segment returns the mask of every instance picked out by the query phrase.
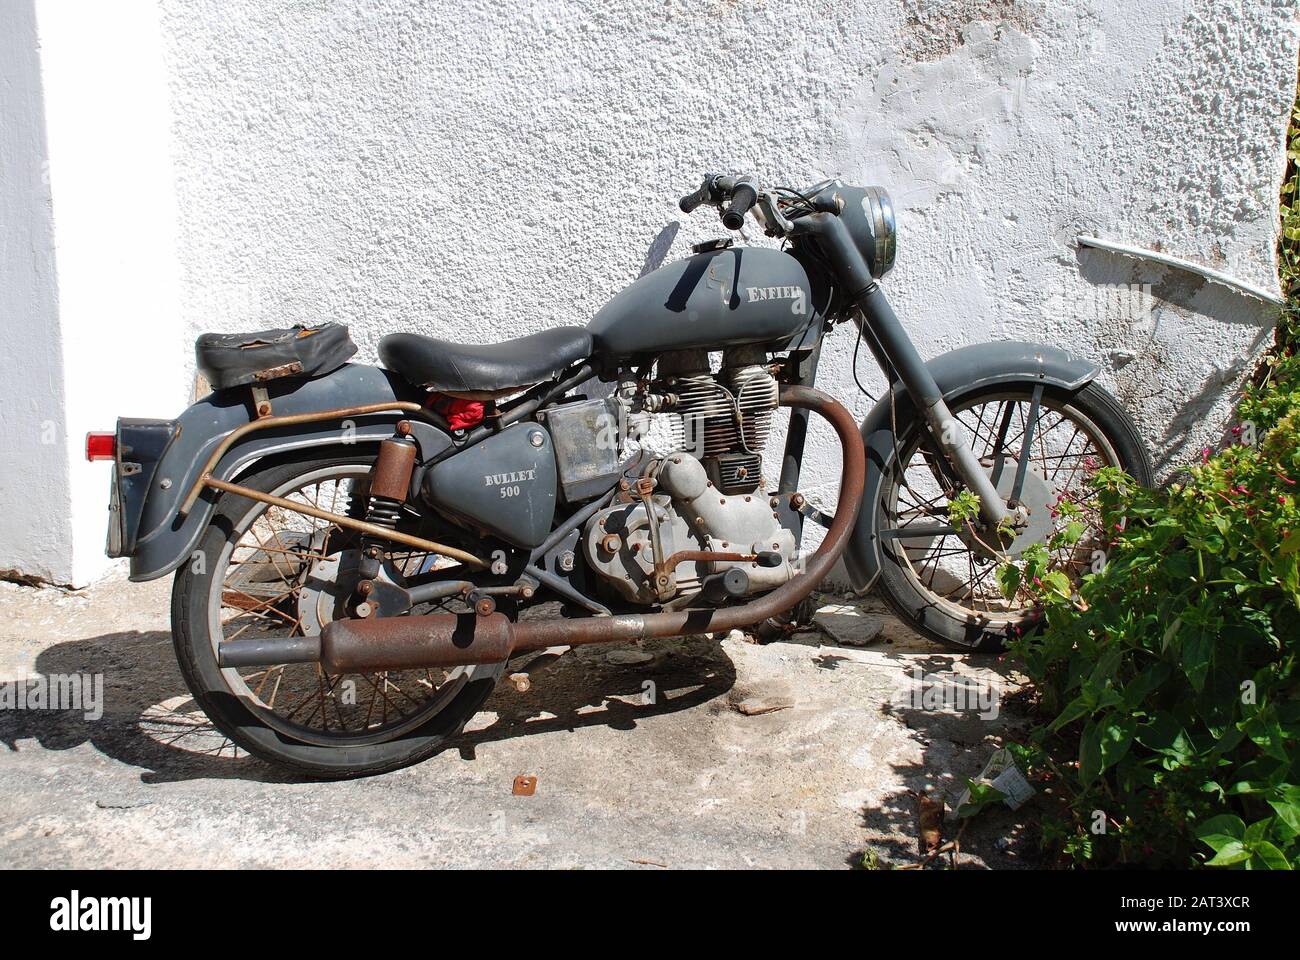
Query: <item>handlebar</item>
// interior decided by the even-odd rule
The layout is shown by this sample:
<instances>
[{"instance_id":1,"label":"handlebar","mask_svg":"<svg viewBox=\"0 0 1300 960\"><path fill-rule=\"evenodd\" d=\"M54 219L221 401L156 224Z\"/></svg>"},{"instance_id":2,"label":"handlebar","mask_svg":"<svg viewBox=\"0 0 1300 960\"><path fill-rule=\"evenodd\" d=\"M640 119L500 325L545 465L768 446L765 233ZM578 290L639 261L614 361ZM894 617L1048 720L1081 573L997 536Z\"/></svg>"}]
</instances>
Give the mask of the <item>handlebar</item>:
<instances>
[{"instance_id":1,"label":"handlebar","mask_svg":"<svg viewBox=\"0 0 1300 960\"><path fill-rule=\"evenodd\" d=\"M712 195L712 177L707 176L699 189L692 193L684 196L679 200L679 207L682 212L689 214L701 205L710 202Z\"/></svg>"},{"instance_id":2,"label":"handlebar","mask_svg":"<svg viewBox=\"0 0 1300 960\"><path fill-rule=\"evenodd\" d=\"M757 192L753 184L747 181L743 181L735 185L731 193L731 203L721 214L722 223L728 230L739 230L743 225L745 216L754 205L757 200Z\"/></svg>"},{"instance_id":3,"label":"handlebar","mask_svg":"<svg viewBox=\"0 0 1300 960\"><path fill-rule=\"evenodd\" d=\"M744 217L758 200L758 188L749 177L732 177L707 174L701 186L695 191L682 197L679 201L679 208L685 213L690 213L702 205L712 205L720 208L727 204L721 213L722 222L728 229L737 230L743 226Z\"/></svg>"}]
</instances>

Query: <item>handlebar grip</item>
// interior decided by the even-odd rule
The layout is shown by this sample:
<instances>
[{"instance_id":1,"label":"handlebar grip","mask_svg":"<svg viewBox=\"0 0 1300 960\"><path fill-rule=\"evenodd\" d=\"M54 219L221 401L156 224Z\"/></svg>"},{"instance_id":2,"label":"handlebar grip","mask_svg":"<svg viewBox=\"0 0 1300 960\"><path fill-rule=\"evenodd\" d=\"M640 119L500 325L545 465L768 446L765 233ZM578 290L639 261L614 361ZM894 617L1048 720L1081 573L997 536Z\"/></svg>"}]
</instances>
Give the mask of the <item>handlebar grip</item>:
<instances>
[{"instance_id":1,"label":"handlebar grip","mask_svg":"<svg viewBox=\"0 0 1300 960\"><path fill-rule=\"evenodd\" d=\"M709 201L712 196L712 186L710 178L706 178L703 184L693 193L683 196L679 201L679 207L682 212L689 214L701 205Z\"/></svg>"},{"instance_id":2,"label":"handlebar grip","mask_svg":"<svg viewBox=\"0 0 1300 960\"><path fill-rule=\"evenodd\" d=\"M728 230L739 230L743 225L745 216L754 205L757 199L756 191L752 185L745 181L736 185L732 193L732 198L731 202L722 214L722 223Z\"/></svg>"}]
</instances>

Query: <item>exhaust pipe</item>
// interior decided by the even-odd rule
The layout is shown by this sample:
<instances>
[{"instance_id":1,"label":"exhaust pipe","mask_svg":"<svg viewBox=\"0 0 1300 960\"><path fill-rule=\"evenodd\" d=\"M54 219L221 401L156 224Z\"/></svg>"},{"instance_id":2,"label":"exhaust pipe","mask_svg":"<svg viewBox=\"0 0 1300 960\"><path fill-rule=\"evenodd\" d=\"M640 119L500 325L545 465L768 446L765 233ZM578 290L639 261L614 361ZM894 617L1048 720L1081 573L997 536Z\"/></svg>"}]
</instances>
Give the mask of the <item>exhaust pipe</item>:
<instances>
[{"instance_id":1,"label":"exhaust pipe","mask_svg":"<svg viewBox=\"0 0 1300 960\"><path fill-rule=\"evenodd\" d=\"M716 609L669 611L651 614L512 622L505 615L445 614L332 622L320 634L320 664L335 674L501 662L515 654L555 647L721 632L753 626L789 610L808 596L830 571L843 552L860 511L865 479L865 452L857 423L846 408L828 395L806 386L782 385L779 403L816 412L833 426L842 448L843 466L836 511L828 533L801 573L770 593L739 606Z\"/></svg>"}]
</instances>

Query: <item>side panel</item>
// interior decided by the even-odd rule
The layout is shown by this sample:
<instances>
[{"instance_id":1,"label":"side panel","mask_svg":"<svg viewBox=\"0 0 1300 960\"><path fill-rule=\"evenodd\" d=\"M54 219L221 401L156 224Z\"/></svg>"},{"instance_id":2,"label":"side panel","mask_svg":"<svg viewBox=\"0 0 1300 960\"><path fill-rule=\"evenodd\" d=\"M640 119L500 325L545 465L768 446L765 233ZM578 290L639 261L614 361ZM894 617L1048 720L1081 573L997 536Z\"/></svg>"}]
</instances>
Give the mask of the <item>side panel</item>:
<instances>
[{"instance_id":1,"label":"side panel","mask_svg":"<svg viewBox=\"0 0 1300 960\"><path fill-rule=\"evenodd\" d=\"M1097 376L1099 368L1090 361L1047 345L1009 341L968 346L934 358L926 364L947 402L974 389L1000 384L1041 383L1071 391L1080 389ZM893 468L894 448L893 425L896 421L900 440L919 419L910 397L899 389L895 395L895 411L891 417L889 396L884 397L864 420L861 430L867 457L867 474L861 511L844 556L851 584L859 591L873 586L882 564L880 541L875 531L876 505L883 494L884 479Z\"/></svg>"},{"instance_id":2,"label":"side panel","mask_svg":"<svg viewBox=\"0 0 1300 960\"><path fill-rule=\"evenodd\" d=\"M536 423L524 422L512 426L439 462L426 472L422 481L426 495L431 503L516 546L531 548L540 545L550 532L556 507L557 485L557 466L551 438L545 428Z\"/></svg>"},{"instance_id":3,"label":"side panel","mask_svg":"<svg viewBox=\"0 0 1300 960\"><path fill-rule=\"evenodd\" d=\"M248 390L236 389L209 395L186 409L176 422L179 431L154 470L138 524L138 538L131 559L130 580L152 580L174 571L193 552L215 506L211 491L204 493L183 523L177 516L178 507L214 449L229 432L252 419ZM348 364L314 381L280 380L266 384L275 415L302 413L395 400L420 400L416 390L388 371L368 365ZM225 454L214 472L218 478L229 479L258 458L314 446L377 442L391 435L398 414L377 414L353 419L351 423L328 422L267 430L254 434Z\"/></svg>"},{"instance_id":4,"label":"side panel","mask_svg":"<svg viewBox=\"0 0 1300 960\"><path fill-rule=\"evenodd\" d=\"M735 247L698 254L666 265L638 279L601 308L588 325L599 353L615 359L672 350L784 340L804 330L815 312L811 285L804 267L791 255L767 248Z\"/></svg>"}]
</instances>

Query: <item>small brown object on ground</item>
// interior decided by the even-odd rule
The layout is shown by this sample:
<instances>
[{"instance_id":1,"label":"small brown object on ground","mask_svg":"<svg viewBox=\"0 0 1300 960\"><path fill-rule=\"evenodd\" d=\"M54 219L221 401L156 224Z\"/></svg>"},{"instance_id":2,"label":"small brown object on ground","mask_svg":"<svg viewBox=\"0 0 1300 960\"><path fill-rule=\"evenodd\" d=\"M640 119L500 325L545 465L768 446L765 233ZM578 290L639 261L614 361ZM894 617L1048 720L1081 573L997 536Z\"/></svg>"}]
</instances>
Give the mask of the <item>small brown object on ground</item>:
<instances>
[{"instance_id":1,"label":"small brown object on ground","mask_svg":"<svg viewBox=\"0 0 1300 960\"><path fill-rule=\"evenodd\" d=\"M512 793L517 796L531 796L535 793L537 782L537 778L533 776L520 775L515 778L513 784Z\"/></svg>"},{"instance_id":2,"label":"small brown object on ground","mask_svg":"<svg viewBox=\"0 0 1300 960\"><path fill-rule=\"evenodd\" d=\"M920 854L924 856L932 853L938 849L942 840L942 823L944 812L944 805L942 801L918 792L918 813Z\"/></svg>"}]
</instances>

